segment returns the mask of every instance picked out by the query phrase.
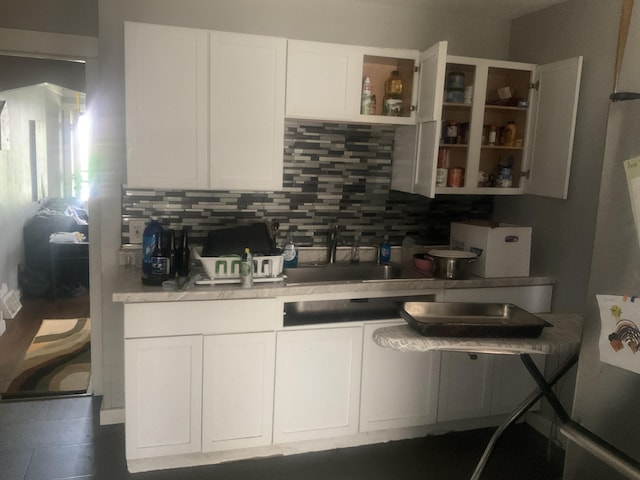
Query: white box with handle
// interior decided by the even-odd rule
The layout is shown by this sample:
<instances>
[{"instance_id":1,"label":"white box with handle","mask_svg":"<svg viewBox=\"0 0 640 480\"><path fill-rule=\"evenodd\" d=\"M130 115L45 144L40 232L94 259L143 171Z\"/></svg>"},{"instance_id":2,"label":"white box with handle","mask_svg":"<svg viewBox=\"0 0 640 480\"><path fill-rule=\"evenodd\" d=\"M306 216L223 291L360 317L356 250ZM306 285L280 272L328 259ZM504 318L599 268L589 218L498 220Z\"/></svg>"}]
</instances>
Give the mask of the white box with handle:
<instances>
[{"instance_id":1,"label":"white box with handle","mask_svg":"<svg viewBox=\"0 0 640 480\"><path fill-rule=\"evenodd\" d=\"M469 270L471 274L487 278L512 277L529 276L532 228L510 224L485 221L468 221L464 222L451 222L450 247L456 250L470 251L478 254L478 260L469 265Z\"/></svg>"}]
</instances>

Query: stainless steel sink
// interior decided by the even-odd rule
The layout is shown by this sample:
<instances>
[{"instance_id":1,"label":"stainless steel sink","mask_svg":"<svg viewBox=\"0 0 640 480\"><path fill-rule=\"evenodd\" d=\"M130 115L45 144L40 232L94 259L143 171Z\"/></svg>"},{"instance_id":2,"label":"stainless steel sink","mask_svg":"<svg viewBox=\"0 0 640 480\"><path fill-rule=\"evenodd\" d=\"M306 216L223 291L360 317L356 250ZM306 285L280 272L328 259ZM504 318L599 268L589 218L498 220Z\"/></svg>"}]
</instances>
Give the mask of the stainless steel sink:
<instances>
[{"instance_id":1,"label":"stainless steel sink","mask_svg":"<svg viewBox=\"0 0 640 480\"><path fill-rule=\"evenodd\" d=\"M416 271L396 264L390 264L380 265L373 263L361 263L357 264L345 263L335 263L333 264L323 264L301 265L294 268L285 268L284 273L287 285L306 283L337 282L356 282L390 280L423 278L423 275Z\"/></svg>"}]
</instances>

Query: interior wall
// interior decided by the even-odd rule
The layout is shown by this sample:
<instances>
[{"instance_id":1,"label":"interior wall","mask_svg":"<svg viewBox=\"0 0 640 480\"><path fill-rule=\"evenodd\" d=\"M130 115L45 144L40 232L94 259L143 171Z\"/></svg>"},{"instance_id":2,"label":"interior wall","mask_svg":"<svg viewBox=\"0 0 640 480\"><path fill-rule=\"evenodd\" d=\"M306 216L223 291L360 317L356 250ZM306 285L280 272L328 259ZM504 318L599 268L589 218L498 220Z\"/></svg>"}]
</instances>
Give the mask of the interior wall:
<instances>
[{"instance_id":1,"label":"interior wall","mask_svg":"<svg viewBox=\"0 0 640 480\"><path fill-rule=\"evenodd\" d=\"M99 214L100 236L100 263L103 301L100 313L103 319L103 410L120 409L124 406L123 323L123 307L109 300L117 284L118 251L120 247L120 187L126 180L126 151L124 127L124 20L270 35L307 40L401 48L424 49L441 40L448 40L451 54L506 58L509 35L509 22L473 16L447 15L438 11L378 3L373 4L359 0L236 0L232 2L204 2L196 0L99 0L99 74L98 95L94 100L94 155L96 162L98 182L91 210L93 220Z\"/></svg>"},{"instance_id":2,"label":"interior wall","mask_svg":"<svg viewBox=\"0 0 640 480\"><path fill-rule=\"evenodd\" d=\"M362 0L325 0L321 2L310 0L235 0L231 2L202 2L195 0L185 0L178 3L173 0L137 0L125 2L124 15L127 20L277 36L288 38L357 45L397 48L425 49L438 41L448 40L450 54L504 59L507 55L509 38L509 22L499 19L474 15L453 15L442 10L430 9L404 5L391 1L374 2Z\"/></svg>"},{"instance_id":3,"label":"interior wall","mask_svg":"<svg viewBox=\"0 0 640 480\"><path fill-rule=\"evenodd\" d=\"M0 282L5 282L10 288L18 289L17 271L23 253L22 230L25 223L38 209L39 203L33 201L32 195L29 130L29 121L33 119L37 124L44 125L46 121L45 92L41 87L26 87L23 88L0 92L0 99L6 101L5 106L9 120L9 145L4 144L0 152L0 223L3 227L2 240L0 244ZM41 138L37 149L46 151L46 141ZM46 167L42 173L46 174Z\"/></svg>"},{"instance_id":4,"label":"interior wall","mask_svg":"<svg viewBox=\"0 0 640 480\"><path fill-rule=\"evenodd\" d=\"M584 58L568 196L566 201L533 196L513 197L497 197L495 201L495 220L533 227L531 258L531 273L536 274L553 273L556 277L552 307L553 312L583 312L589 276L599 192L609 95L613 87L613 69L615 54L620 0L603 1L597 0L570 0L551 8L516 19L512 25L509 58L542 64L580 55Z\"/></svg>"},{"instance_id":5,"label":"interior wall","mask_svg":"<svg viewBox=\"0 0 640 480\"><path fill-rule=\"evenodd\" d=\"M2 15L0 15L0 27L33 31L92 36L97 36L98 13L98 0L58 0L54 1L40 0L18 0L2 2Z\"/></svg>"}]
</instances>

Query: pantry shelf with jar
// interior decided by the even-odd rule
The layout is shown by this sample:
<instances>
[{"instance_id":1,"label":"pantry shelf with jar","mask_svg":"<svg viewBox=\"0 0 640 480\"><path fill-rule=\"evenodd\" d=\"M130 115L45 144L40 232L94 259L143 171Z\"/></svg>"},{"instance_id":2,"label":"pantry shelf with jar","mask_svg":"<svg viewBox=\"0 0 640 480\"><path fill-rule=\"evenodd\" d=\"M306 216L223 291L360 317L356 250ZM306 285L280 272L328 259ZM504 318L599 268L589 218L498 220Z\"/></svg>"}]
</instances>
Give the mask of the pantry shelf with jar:
<instances>
[{"instance_id":1,"label":"pantry shelf with jar","mask_svg":"<svg viewBox=\"0 0 640 480\"><path fill-rule=\"evenodd\" d=\"M442 107L442 128L437 157L436 194L476 194L509 195L530 193L560 198L566 198L582 60L580 57L544 66L524 63L452 56L448 56L445 72L444 101Z\"/></svg>"}]
</instances>

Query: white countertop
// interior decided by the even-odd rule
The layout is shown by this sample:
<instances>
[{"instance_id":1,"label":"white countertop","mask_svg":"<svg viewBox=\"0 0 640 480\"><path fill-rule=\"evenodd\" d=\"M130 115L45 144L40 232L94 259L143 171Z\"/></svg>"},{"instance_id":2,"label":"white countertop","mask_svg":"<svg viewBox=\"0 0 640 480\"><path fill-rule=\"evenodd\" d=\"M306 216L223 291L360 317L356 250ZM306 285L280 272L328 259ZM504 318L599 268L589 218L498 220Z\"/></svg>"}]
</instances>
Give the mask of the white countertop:
<instances>
[{"instance_id":1,"label":"white countertop","mask_svg":"<svg viewBox=\"0 0 640 480\"><path fill-rule=\"evenodd\" d=\"M356 294L378 292L400 292L415 291L419 293L429 290L464 288L509 287L544 285L551 285L555 283L555 276L546 276L501 278L484 278L472 276L466 280L448 280L428 278L349 282L315 283L287 285L283 282L269 283L256 283L250 289L242 288L238 285L195 285L184 291L165 290L160 286L149 286L142 284L140 268L135 266L120 266L117 273L118 283L112 297L113 301L127 303L192 301L234 299L267 298L322 294L343 294L348 291Z\"/></svg>"}]
</instances>

